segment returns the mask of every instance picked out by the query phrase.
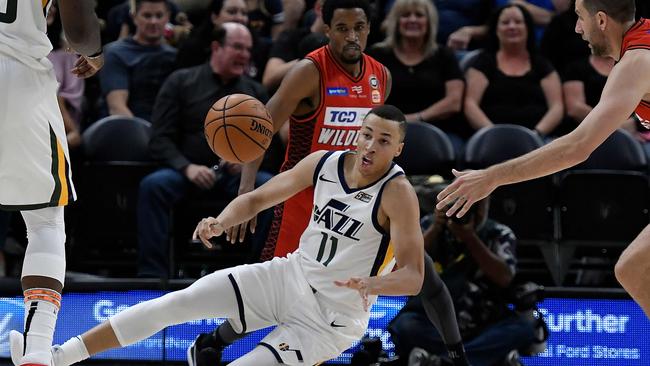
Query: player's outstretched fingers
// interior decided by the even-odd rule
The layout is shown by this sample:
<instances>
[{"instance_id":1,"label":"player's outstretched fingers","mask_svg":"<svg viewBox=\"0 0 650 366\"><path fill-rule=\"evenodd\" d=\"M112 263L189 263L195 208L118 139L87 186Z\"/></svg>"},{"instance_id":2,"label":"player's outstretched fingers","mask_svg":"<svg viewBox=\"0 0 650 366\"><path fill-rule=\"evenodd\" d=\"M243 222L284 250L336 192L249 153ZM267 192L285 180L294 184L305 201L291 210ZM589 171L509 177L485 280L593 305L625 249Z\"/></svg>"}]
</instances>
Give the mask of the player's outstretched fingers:
<instances>
[{"instance_id":1,"label":"player's outstretched fingers","mask_svg":"<svg viewBox=\"0 0 650 366\"><path fill-rule=\"evenodd\" d=\"M201 220L197 226L194 237L198 237L206 248L211 249L213 245L208 241L212 236L210 225L210 219L214 218L206 218Z\"/></svg>"},{"instance_id":2,"label":"player's outstretched fingers","mask_svg":"<svg viewBox=\"0 0 650 366\"><path fill-rule=\"evenodd\" d=\"M250 221L249 223L250 231L253 235L255 232L256 227L257 223L257 215L255 215Z\"/></svg>"},{"instance_id":3,"label":"player's outstretched fingers","mask_svg":"<svg viewBox=\"0 0 650 366\"><path fill-rule=\"evenodd\" d=\"M232 228L230 235L230 240L229 240L231 244L235 244L236 243L239 236L240 225L234 225Z\"/></svg>"},{"instance_id":4,"label":"player's outstretched fingers","mask_svg":"<svg viewBox=\"0 0 650 366\"><path fill-rule=\"evenodd\" d=\"M244 241L248 227L249 221L246 221L240 225L239 236L239 242L241 243Z\"/></svg>"},{"instance_id":5,"label":"player's outstretched fingers","mask_svg":"<svg viewBox=\"0 0 650 366\"><path fill-rule=\"evenodd\" d=\"M232 235L233 227L230 227L225 230L226 237L226 241L229 242L230 242L230 239Z\"/></svg>"}]
</instances>

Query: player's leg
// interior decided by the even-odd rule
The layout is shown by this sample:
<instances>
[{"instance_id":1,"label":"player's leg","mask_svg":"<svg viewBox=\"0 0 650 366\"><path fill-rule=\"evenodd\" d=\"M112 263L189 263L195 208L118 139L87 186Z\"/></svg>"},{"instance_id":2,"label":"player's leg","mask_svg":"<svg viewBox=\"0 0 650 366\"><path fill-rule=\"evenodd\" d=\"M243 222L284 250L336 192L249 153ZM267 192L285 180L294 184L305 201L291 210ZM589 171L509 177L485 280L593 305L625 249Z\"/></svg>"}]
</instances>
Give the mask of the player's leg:
<instances>
[{"instance_id":1,"label":"player's leg","mask_svg":"<svg viewBox=\"0 0 650 366\"><path fill-rule=\"evenodd\" d=\"M239 333L234 329L231 323L227 320L210 333L202 333L198 335L187 351L187 359L189 366L209 366L217 364L221 361L221 357L223 349L246 335L245 332Z\"/></svg>"},{"instance_id":2,"label":"player's leg","mask_svg":"<svg viewBox=\"0 0 650 366\"><path fill-rule=\"evenodd\" d=\"M24 356L19 363L23 365L28 364L49 365L51 356L50 351L55 326L60 305L65 273L65 236L63 207L52 207L38 210L21 212L27 228L28 243L23 264L22 281L25 303L25 313L22 352Z\"/></svg>"},{"instance_id":3,"label":"player's leg","mask_svg":"<svg viewBox=\"0 0 650 366\"><path fill-rule=\"evenodd\" d=\"M66 366L80 361L102 351L112 348L129 345L151 336L166 327L194 320L221 317L240 320L239 303L231 273L232 269L226 269L213 273L198 280L188 288L167 294L159 298L137 304L119 313L108 320L78 337L70 339L54 352L54 366Z\"/></svg>"},{"instance_id":4,"label":"player's leg","mask_svg":"<svg viewBox=\"0 0 650 366\"><path fill-rule=\"evenodd\" d=\"M423 306L428 317L438 330L447 347L449 356L454 365L468 365L457 322L455 311L451 297L447 288L435 271L432 259L425 253L425 272L423 284L420 294Z\"/></svg>"},{"instance_id":5,"label":"player's leg","mask_svg":"<svg viewBox=\"0 0 650 366\"><path fill-rule=\"evenodd\" d=\"M162 168L144 177L139 185L137 209L138 253L137 268L139 277L169 278L169 231L171 218L169 214L176 203L186 196L190 183L179 171L169 168Z\"/></svg>"},{"instance_id":6,"label":"player's leg","mask_svg":"<svg viewBox=\"0 0 650 366\"><path fill-rule=\"evenodd\" d=\"M281 365L277 358L271 350L265 347L259 345L250 352L229 364L231 366L270 366Z\"/></svg>"},{"instance_id":7,"label":"player's leg","mask_svg":"<svg viewBox=\"0 0 650 366\"><path fill-rule=\"evenodd\" d=\"M624 251L621 255L615 267L615 274L617 279L626 290L645 312L646 316L650 318L650 287L647 283L647 279L650 274L650 225L647 225L642 231Z\"/></svg>"}]
</instances>

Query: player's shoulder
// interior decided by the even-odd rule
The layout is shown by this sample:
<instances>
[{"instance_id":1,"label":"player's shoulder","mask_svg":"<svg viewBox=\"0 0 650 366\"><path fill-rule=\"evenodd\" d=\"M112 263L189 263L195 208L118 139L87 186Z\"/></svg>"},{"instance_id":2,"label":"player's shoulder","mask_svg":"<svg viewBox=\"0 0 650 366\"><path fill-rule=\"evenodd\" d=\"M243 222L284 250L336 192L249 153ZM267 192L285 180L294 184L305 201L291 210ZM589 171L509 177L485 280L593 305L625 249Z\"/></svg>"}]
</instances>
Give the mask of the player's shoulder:
<instances>
[{"instance_id":1,"label":"player's shoulder","mask_svg":"<svg viewBox=\"0 0 650 366\"><path fill-rule=\"evenodd\" d=\"M414 188L404 175L395 173L397 174L387 181L383 189L381 200L381 204L384 211L389 215L403 213L410 208L408 206L418 207L418 203Z\"/></svg>"},{"instance_id":2,"label":"player's shoulder","mask_svg":"<svg viewBox=\"0 0 650 366\"><path fill-rule=\"evenodd\" d=\"M309 154L308 157L309 158L317 162L323 161L327 159L330 156L335 153L334 151L322 150L318 150Z\"/></svg>"},{"instance_id":3,"label":"player's shoulder","mask_svg":"<svg viewBox=\"0 0 650 366\"><path fill-rule=\"evenodd\" d=\"M626 51L619 61L615 67L619 69L629 69L637 71L646 70L650 70L650 46L647 48L631 49Z\"/></svg>"},{"instance_id":4,"label":"player's shoulder","mask_svg":"<svg viewBox=\"0 0 650 366\"><path fill-rule=\"evenodd\" d=\"M320 78L320 70L318 66L312 61L308 59L302 59L295 65L291 69L285 78L290 80L297 86L310 86L315 84L313 83Z\"/></svg>"},{"instance_id":5,"label":"player's shoulder","mask_svg":"<svg viewBox=\"0 0 650 366\"><path fill-rule=\"evenodd\" d=\"M408 195L414 194L415 192L413 187L405 175L398 172L396 172L389 176L389 180L385 183L382 196L386 199L391 200L395 199L399 200L406 197Z\"/></svg>"}]
</instances>

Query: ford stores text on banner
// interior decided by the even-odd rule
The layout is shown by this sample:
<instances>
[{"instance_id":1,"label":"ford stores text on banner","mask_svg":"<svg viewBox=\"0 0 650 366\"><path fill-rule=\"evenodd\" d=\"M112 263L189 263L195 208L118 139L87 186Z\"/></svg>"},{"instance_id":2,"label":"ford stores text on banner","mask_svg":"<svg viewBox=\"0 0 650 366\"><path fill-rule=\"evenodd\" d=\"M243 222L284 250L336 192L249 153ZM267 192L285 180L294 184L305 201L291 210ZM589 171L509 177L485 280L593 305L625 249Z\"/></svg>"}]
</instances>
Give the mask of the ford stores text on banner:
<instances>
[{"instance_id":1,"label":"ford stores text on banner","mask_svg":"<svg viewBox=\"0 0 650 366\"><path fill-rule=\"evenodd\" d=\"M647 337L650 332L650 323L640 308L632 300L609 300L563 299L551 298L538 305L548 324L550 332L547 350L538 356L524 358L524 364L532 366L579 365L650 365L650 343ZM65 294L55 336L55 343L60 343L89 329L129 306L164 295L162 291L127 291L119 292L75 293ZM224 319L206 319L170 327L147 339L125 348L108 351L94 357L99 359L184 361L186 356L186 350L198 333L210 331ZM385 350L392 354L394 347L386 330L387 323L393 319L405 302L405 297L380 297L371 311L368 336L381 338ZM0 357L9 358L8 332L12 329L22 330L23 318L23 303L20 297L0 298ZM224 361L231 361L250 351L272 328L268 328L251 334L225 350ZM331 363L348 363L359 345L355 345Z\"/></svg>"}]
</instances>

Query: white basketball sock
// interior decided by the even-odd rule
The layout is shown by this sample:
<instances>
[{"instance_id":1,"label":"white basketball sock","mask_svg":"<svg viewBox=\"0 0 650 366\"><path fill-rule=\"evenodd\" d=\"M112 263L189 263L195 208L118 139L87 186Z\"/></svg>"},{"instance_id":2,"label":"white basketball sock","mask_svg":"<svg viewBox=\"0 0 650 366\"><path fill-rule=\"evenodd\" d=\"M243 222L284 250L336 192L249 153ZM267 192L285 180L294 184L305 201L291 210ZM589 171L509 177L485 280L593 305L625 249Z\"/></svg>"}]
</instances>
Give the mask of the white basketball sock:
<instances>
[{"instance_id":1,"label":"white basketball sock","mask_svg":"<svg viewBox=\"0 0 650 366\"><path fill-rule=\"evenodd\" d=\"M24 355L32 355L38 359L32 361L42 362L45 364L49 363L49 356L52 343L55 326L60 305L60 294L53 290L49 289L29 289L25 291L25 305L24 332L25 339L24 350Z\"/></svg>"},{"instance_id":2,"label":"white basketball sock","mask_svg":"<svg viewBox=\"0 0 650 366\"><path fill-rule=\"evenodd\" d=\"M70 339L60 346L56 346L53 350L52 354L53 356L53 366L67 366L84 360L90 358L87 349L80 336L78 336Z\"/></svg>"}]
</instances>

